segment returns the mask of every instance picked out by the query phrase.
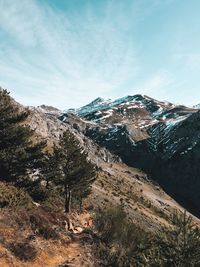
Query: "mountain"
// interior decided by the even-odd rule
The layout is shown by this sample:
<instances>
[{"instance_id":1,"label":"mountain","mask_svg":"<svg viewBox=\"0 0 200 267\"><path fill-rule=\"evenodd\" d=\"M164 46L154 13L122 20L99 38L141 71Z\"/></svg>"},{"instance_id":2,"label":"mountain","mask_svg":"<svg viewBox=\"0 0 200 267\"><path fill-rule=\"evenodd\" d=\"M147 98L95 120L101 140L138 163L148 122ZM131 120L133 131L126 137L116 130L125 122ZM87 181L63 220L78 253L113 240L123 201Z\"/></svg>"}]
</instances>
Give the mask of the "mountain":
<instances>
[{"instance_id":1,"label":"mountain","mask_svg":"<svg viewBox=\"0 0 200 267\"><path fill-rule=\"evenodd\" d=\"M108 117L106 121L103 120L95 121L96 117L89 120L90 112L95 113L101 110L103 118L105 111L112 109L114 110L119 105L121 111L121 106L126 105L129 107L134 105L131 101L135 101L135 105L137 104L142 106L141 100L146 103L148 110L153 110L154 116L159 108L160 111L165 106L169 108L174 105L166 102L159 102L155 105L150 98L139 96L129 96L113 102L110 100L97 99L88 105L77 110L71 109L64 112L54 113L50 113L43 109L30 107L30 115L27 124L34 130L37 137L48 141L48 146L50 150L54 142L58 142L60 135L67 129L73 132L82 145L88 153L91 160L98 166L99 170L98 178L93 186L92 194L89 196L88 200L93 207L104 209L110 206L120 205L122 200L128 214L130 218L138 224L143 225L146 229L153 230L158 229L164 224L168 223L168 217L175 207L182 210L182 207L162 190L159 185L150 180L149 175L143 171L133 167L134 164L128 166L125 159L122 154L115 151L108 144L115 146L120 150L121 142L117 137L124 137L117 130L116 135L117 139L113 138L111 142L107 141L105 135L104 131L112 131L111 124L112 126L112 116ZM118 118L117 126L114 123L112 127L125 127L118 122L120 121L125 125L130 118L125 118L121 112ZM146 138L145 128L136 130L135 137L140 140ZM93 135L90 136L90 131L97 131L99 137L102 143ZM119 142L119 146L114 142ZM123 147L124 151L127 148Z\"/></svg>"},{"instance_id":2,"label":"mountain","mask_svg":"<svg viewBox=\"0 0 200 267\"><path fill-rule=\"evenodd\" d=\"M138 95L129 96L112 101L99 98L87 105L75 111L69 110L61 115L59 119L66 121L70 115L78 116L82 122L82 127L76 125L77 129L87 137L102 147L104 147L112 153L120 157L124 163L130 166L142 169L164 188L173 197L196 215L200 216L200 192L198 189L200 185L200 166L199 162L200 156L200 111L196 108L192 108L181 105L177 105L167 102L158 101L147 96Z\"/></svg>"},{"instance_id":3,"label":"mountain","mask_svg":"<svg viewBox=\"0 0 200 267\"><path fill-rule=\"evenodd\" d=\"M109 106L109 104L111 101L112 100L108 99L107 100L99 97L97 98L87 105L75 110L75 113L80 116L83 117L81 116L86 116L88 114L97 110L100 110L101 108L105 108ZM73 113L73 108L72 111Z\"/></svg>"},{"instance_id":4,"label":"mountain","mask_svg":"<svg viewBox=\"0 0 200 267\"><path fill-rule=\"evenodd\" d=\"M148 163L147 153L146 148L141 147L141 154L144 157L139 159L139 151L141 142L148 140L150 129L160 123L178 122L178 119L183 120L196 111L183 106L178 107L168 102L157 101L149 97L140 95L135 95L118 99L114 101L98 98L87 105L76 110L72 109L62 112L48 112L40 107L34 108L30 108L31 113L27 122L35 132L37 136L48 141L50 150L53 142L57 142L64 131L68 129L74 133L82 145L89 154L90 159L98 166L100 170L97 181L94 183L92 193L88 200L92 206L104 209L110 206L120 205L122 200L127 212L132 220L146 228L152 230L159 229L161 225L167 223L168 217L175 207L180 210L183 210L181 206L162 190L157 182L156 176L151 175L148 168L144 168L143 159ZM105 118L106 114L110 115ZM133 158L136 157L137 161Z\"/></svg>"},{"instance_id":5,"label":"mountain","mask_svg":"<svg viewBox=\"0 0 200 267\"><path fill-rule=\"evenodd\" d=\"M48 146L50 150L53 143L58 141L63 132L68 129L74 133L82 145L88 153L91 160L98 166L100 170L98 178L94 184L92 193L89 198L92 206L104 208L110 206L120 205L122 199L129 215L132 219L138 223L141 221L145 228L152 229L157 229L169 215L175 207L181 210L183 209L155 183L150 180L149 172L145 172L145 168L141 171L142 166L132 161L132 154L133 147L137 147L140 141L149 137L147 129L159 122L159 116L163 117L161 113L176 107L172 103L156 101L146 96L135 95L137 96L128 96L114 101L98 98L86 106L77 110L71 109L64 112L48 112L40 107L35 108L31 107L27 124L34 130L37 137L48 141ZM125 107L132 112L130 114L124 112ZM97 119L96 115L100 111L102 116ZM180 107L185 111L189 112L186 107ZM112 114L105 118L105 114ZM156 214L159 209L160 215ZM177 110L177 114L182 113ZM143 150L144 155L146 150ZM153 177L154 181L157 178ZM140 203L138 207L137 202Z\"/></svg>"},{"instance_id":6,"label":"mountain","mask_svg":"<svg viewBox=\"0 0 200 267\"><path fill-rule=\"evenodd\" d=\"M177 105L164 101L159 101L144 95L135 95L133 96L128 96L112 101L109 99L98 98L87 105L77 109L70 109L62 112L52 108L41 107L35 108L31 108L32 112L32 128L51 143L54 138L58 140L60 135L65 129L70 128L77 136L81 143L85 146L91 157L96 163L100 161L106 162L121 161L131 167L137 168L143 170L153 180L163 187L164 190L176 200L195 215L200 216L200 206L199 202L200 196L199 190L200 180L199 176L200 170L199 159L200 139L200 111L196 108L187 107L182 105Z\"/></svg>"},{"instance_id":7,"label":"mountain","mask_svg":"<svg viewBox=\"0 0 200 267\"><path fill-rule=\"evenodd\" d=\"M58 109L52 106L48 106L43 104L43 105L37 107L39 111L40 110L43 111L45 113L55 114L59 114L61 111Z\"/></svg>"},{"instance_id":8,"label":"mountain","mask_svg":"<svg viewBox=\"0 0 200 267\"><path fill-rule=\"evenodd\" d=\"M175 227L172 214L185 211L180 202L186 206L192 201L197 203L195 211L198 211L198 153L199 149L198 136L199 110L175 105L171 103L158 101L147 96L135 95L118 99L114 101L98 98L82 108L62 111L50 106L24 107L13 100L13 105L17 105L21 111L28 109L28 116L23 123L33 130L31 139L35 142L43 140L48 141L44 151L51 152L64 132L68 130L74 134L88 154L89 159L96 165L97 178L93 184L90 194L83 202L83 211L73 199L72 203L73 207L71 214L64 214L63 209L63 199L56 185L52 183L48 188L36 169L26 181L31 182L27 190L3 180L0 183L0 206L3 211L0 216L0 266L36 266L59 267L70 266L100 266L108 266L108 261L112 260L112 266L116 266L113 256L113 251L119 248L115 254L120 260L125 260L126 264L121 264L117 266L131 266L127 261L131 258L136 262L141 260L138 253L142 256L149 255L151 247L157 251L157 247L153 244L159 234L159 253L165 251L165 243L160 248L160 241L164 242L168 232ZM38 190L34 185L38 180L41 184L42 191L37 191L40 197L46 195L45 200L34 199L29 195L28 190ZM181 183L186 184L185 203L174 186L172 181L179 186L182 194ZM179 236L176 244L170 244L171 236L169 235L170 254L181 247ZM192 180L182 175L180 180L178 175L181 169L192 173ZM196 226L200 225L198 218L191 214L191 222ZM192 150L196 165L188 158ZM108 232L103 231L103 227L107 227ZM164 191L169 191L173 198ZM160 238L161 233L167 234ZM178 161L178 152L181 156ZM125 254L130 250L130 255ZM155 266L152 262L149 266ZM175 199L179 200L178 204Z\"/></svg>"}]
</instances>

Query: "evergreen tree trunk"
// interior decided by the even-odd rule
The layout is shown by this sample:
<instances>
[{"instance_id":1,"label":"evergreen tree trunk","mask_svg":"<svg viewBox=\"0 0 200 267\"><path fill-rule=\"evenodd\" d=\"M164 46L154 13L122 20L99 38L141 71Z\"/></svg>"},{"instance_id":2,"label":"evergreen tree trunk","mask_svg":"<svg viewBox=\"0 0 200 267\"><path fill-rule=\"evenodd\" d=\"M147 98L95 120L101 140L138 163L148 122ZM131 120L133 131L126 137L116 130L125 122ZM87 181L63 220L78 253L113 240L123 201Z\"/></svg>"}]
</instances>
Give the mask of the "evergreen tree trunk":
<instances>
[{"instance_id":1,"label":"evergreen tree trunk","mask_svg":"<svg viewBox=\"0 0 200 267\"><path fill-rule=\"evenodd\" d=\"M83 206L82 203L83 205L82 201L83 203L82 198L80 198L79 201L79 208L81 212L83 210Z\"/></svg>"},{"instance_id":2,"label":"evergreen tree trunk","mask_svg":"<svg viewBox=\"0 0 200 267\"><path fill-rule=\"evenodd\" d=\"M69 190L69 186L67 184L65 187L65 213L69 213L71 210L71 190Z\"/></svg>"},{"instance_id":3,"label":"evergreen tree trunk","mask_svg":"<svg viewBox=\"0 0 200 267\"><path fill-rule=\"evenodd\" d=\"M47 180L46 183L46 189L49 189L49 180Z\"/></svg>"}]
</instances>

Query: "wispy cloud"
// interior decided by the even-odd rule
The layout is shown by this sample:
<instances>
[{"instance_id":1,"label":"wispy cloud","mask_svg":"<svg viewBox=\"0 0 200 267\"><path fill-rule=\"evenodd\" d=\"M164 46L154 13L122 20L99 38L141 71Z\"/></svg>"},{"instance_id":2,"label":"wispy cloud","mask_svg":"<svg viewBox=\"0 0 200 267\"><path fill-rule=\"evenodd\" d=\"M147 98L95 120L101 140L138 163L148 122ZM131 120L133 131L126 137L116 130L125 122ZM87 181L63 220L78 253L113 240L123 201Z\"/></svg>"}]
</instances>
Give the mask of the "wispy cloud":
<instances>
[{"instance_id":1,"label":"wispy cloud","mask_svg":"<svg viewBox=\"0 0 200 267\"><path fill-rule=\"evenodd\" d=\"M200 5L197 0L193 6L186 1L182 1L178 4L173 0L94 0L69 0L65 1L57 0L0 0L0 85L9 89L17 100L29 105L38 105L44 103L62 108L75 107L85 104L97 96L107 97L118 97L128 94L142 93L157 98L163 98L178 102L192 102L192 93L199 96L200 43L199 32L200 18L198 12Z\"/></svg>"},{"instance_id":2,"label":"wispy cloud","mask_svg":"<svg viewBox=\"0 0 200 267\"><path fill-rule=\"evenodd\" d=\"M25 101L29 104L52 103L61 107L79 105L97 96L97 91L99 95L105 95L119 87L126 81L134 76L138 69L138 66L132 37L128 36L126 30L121 29L115 24L112 16L118 16L117 9L115 15L109 5L104 6L105 15L97 20L95 12L90 5L86 6L84 16L79 17L79 13L71 15L52 8L39 1L29 0L18 0L14 1L10 0L0 0L0 29L1 27L0 77L4 85L14 90L15 95L22 100L22 94Z\"/></svg>"},{"instance_id":3,"label":"wispy cloud","mask_svg":"<svg viewBox=\"0 0 200 267\"><path fill-rule=\"evenodd\" d=\"M149 94L154 95L156 91L157 92L163 93L174 81L175 80L172 74L167 71L160 71L152 76L148 79L141 83L139 87L140 87L142 92L146 94Z\"/></svg>"}]
</instances>

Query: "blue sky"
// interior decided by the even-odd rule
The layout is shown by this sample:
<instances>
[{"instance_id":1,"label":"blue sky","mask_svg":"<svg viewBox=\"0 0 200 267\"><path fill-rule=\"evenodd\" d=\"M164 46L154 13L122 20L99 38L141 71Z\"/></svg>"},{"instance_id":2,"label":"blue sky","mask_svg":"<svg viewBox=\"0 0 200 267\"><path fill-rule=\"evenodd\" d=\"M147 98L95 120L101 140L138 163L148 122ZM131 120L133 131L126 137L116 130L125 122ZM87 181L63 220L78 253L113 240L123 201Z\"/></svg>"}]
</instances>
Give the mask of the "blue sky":
<instances>
[{"instance_id":1,"label":"blue sky","mask_svg":"<svg viewBox=\"0 0 200 267\"><path fill-rule=\"evenodd\" d=\"M15 98L23 104L36 106L44 103L64 109L72 107L78 107L87 103L97 97L114 98L141 93L162 100L192 105L200 102L200 0L194 0L45 0L0 0L0 85L8 89Z\"/></svg>"}]
</instances>

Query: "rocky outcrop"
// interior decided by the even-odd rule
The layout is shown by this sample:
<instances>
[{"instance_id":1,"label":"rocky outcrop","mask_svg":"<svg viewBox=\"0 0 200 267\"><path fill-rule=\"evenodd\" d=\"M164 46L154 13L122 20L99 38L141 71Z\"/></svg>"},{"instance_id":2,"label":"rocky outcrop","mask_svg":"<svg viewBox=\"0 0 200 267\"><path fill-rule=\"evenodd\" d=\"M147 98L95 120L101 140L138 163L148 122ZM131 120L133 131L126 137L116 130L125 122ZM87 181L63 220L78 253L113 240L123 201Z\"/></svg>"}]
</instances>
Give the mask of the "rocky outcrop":
<instances>
[{"instance_id":1,"label":"rocky outcrop","mask_svg":"<svg viewBox=\"0 0 200 267\"><path fill-rule=\"evenodd\" d=\"M26 121L26 123L30 128L34 130L35 136L36 139L43 140L47 141L47 147L50 151L55 143L57 144L64 131L68 129L74 133L74 134L88 153L89 158L98 165L100 161L109 162L121 162L120 158L116 155L114 155L108 150L104 147L102 147L97 144L92 140L87 137L83 134L84 130L88 125L81 119L73 114L66 116L64 120L61 119L62 115L58 112L54 110L54 112L46 112L46 109L30 107L29 108L30 113Z\"/></svg>"}]
</instances>

